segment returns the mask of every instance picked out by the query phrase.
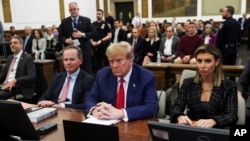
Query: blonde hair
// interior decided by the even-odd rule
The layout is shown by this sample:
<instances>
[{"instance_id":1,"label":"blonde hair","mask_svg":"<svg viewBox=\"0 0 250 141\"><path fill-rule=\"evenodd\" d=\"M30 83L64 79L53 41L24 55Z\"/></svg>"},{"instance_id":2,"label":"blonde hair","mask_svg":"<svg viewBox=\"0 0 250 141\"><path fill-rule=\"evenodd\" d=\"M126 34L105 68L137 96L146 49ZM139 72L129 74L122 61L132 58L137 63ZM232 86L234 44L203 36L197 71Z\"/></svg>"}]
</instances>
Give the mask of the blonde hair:
<instances>
[{"instance_id":1,"label":"blonde hair","mask_svg":"<svg viewBox=\"0 0 250 141\"><path fill-rule=\"evenodd\" d=\"M214 86L215 86L219 87L221 84L222 80L224 80L223 66L222 63L222 56L218 48L212 45L208 44L204 45L202 45L198 48L196 49L195 54L196 55L194 55L197 60L197 55L201 53L208 53L214 56L214 58L216 61L219 60L219 64L215 67L214 74L213 78L212 78ZM199 84L200 81L203 81L201 75L198 73L197 72L194 80L194 83Z\"/></svg>"},{"instance_id":2,"label":"blonde hair","mask_svg":"<svg viewBox=\"0 0 250 141\"><path fill-rule=\"evenodd\" d=\"M148 33L150 30L153 30L154 34L155 32L154 41L157 41L161 39L158 37L158 33L155 27L149 27L148 29ZM146 37L146 41L150 41L150 40L149 36L147 39Z\"/></svg>"},{"instance_id":3,"label":"blonde hair","mask_svg":"<svg viewBox=\"0 0 250 141\"><path fill-rule=\"evenodd\" d=\"M126 41L122 41L120 42L114 43L109 45L106 51L106 56L109 57L115 54L123 52L126 54L128 60L129 59L133 61L134 59L134 54L133 54L131 45L127 42Z\"/></svg>"}]
</instances>

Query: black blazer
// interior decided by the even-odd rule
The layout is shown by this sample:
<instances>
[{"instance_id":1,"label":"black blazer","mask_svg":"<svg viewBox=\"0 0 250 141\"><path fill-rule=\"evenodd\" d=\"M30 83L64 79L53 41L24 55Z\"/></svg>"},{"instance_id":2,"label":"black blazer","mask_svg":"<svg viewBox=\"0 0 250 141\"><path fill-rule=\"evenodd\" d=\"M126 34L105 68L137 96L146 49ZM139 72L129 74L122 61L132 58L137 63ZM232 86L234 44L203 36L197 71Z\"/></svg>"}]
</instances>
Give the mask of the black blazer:
<instances>
[{"instance_id":1,"label":"black blazer","mask_svg":"<svg viewBox=\"0 0 250 141\"><path fill-rule=\"evenodd\" d=\"M192 120L198 120L202 118L211 118L215 120L216 122L216 127L226 127L232 125L236 123L238 119L237 114L238 106L237 95L237 91L236 87L235 82L234 82L230 80L225 80L223 81L221 86L219 87L213 87L207 110L208 117L201 117L201 102L200 98L201 88L201 84L198 85L192 81L194 81L194 78L192 77L184 80L181 88L180 89L179 94L172 107L171 110L170 114L171 122L177 122L177 118L179 115L183 115L185 109L187 106L187 116Z\"/></svg>"},{"instance_id":2,"label":"black blazer","mask_svg":"<svg viewBox=\"0 0 250 141\"><path fill-rule=\"evenodd\" d=\"M34 89L35 89L35 85L36 71L33 59L31 56L23 52L18 63L17 67L16 74L15 78L17 79L17 84L19 87L23 96L25 99L29 99L33 97ZM9 56L8 55L7 63L1 75L0 73L0 83L3 83L5 80L6 79L9 68L14 56L13 54Z\"/></svg>"},{"instance_id":3,"label":"black blazer","mask_svg":"<svg viewBox=\"0 0 250 141\"><path fill-rule=\"evenodd\" d=\"M245 65L243 72L242 72L238 81L237 88L238 86L238 92L239 90L242 94L242 96L246 99L249 95L250 97L250 57L248 57L248 58Z\"/></svg>"},{"instance_id":4,"label":"black blazer","mask_svg":"<svg viewBox=\"0 0 250 141\"><path fill-rule=\"evenodd\" d=\"M137 64L142 65L143 57L144 59L143 51L145 40L143 38L139 37L138 37L135 51L134 56L134 62ZM133 41L134 39L135 38L131 37L127 40L131 46L133 45Z\"/></svg>"},{"instance_id":5,"label":"black blazer","mask_svg":"<svg viewBox=\"0 0 250 141\"><path fill-rule=\"evenodd\" d=\"M83 37L78 39L81 45L80 46L83 52L83 56L85 57L87 56L91 56L92 54L91 46L89 40L90 39L94 37L97 33L95 29L91 23L90 19L86 17L80 16L79 17L77 26L77 30L81 31L81 32L85 33L86 37ZM72 22L72 18L70 17L66 17L68 18L63 19L59 27L59 41L67 46L69 45L65 43L65 40L69 38L75 39L72 36L73 31Z\"/></svg>"},{"instance_id":6,"label":"black blazer","mask_svg":"<svg viewBox=\"0 0 250 141\"><path fill-rule=\"evenodd\" d=\"M143 56L147 56L145 55L150 52L151 53L154 55L151 57L150 58L152 62L156 62L157 55L157 51L159 51L160 45L160 38L159 38L155 40L154 40L153 44L150 43L152 42L148 39L145 40L143 51Z\"/></svg>"},{"instance_id":7,"label":"black blazer","mask_svg":"<svg viewBox=\"0 0 250 141\"><path fill-rule=\"evenodd\" d=\"M118 42L122 41L126 41L127 39L126 33L125 30L124 30L120 28L118 32ZM115 34L115 29L113 29L111 33L112 33L112 40L111 41L113 42Z\"/></svg>"},{"instance_id":8,"label":"black blazer","mask_svg":"<svg viewBox=\"0 0 250 141\"><path fill-rule=\"evenodd\" d=\"M30 35L30 36L26 44L26 46L23 46L24 52L28 53L28 54L32 53L32 42L34 38L33 35ZM26 36L21 37L23 38L23 43L25 43Z\"/></svg>"},{"instance_id":9,"label":"black blazer","mask_svg":"<svg viewBox=\"0 0 250 141\"><path fill-rule=\"evenodd\" d=\"M94 78L92 76L85 72L81 70L80 71L76 79L75 85L73 89L72 100L72 104L65 104L66 109L67 108L70 108L83 109L83 102L88 93L92 87L92 86L94 82ZM44 95L43 94L39 101L46 100L50 100L56 103L58 102L58 99L64 83L67 76L67 72L62 72L55 75L50 85L46 91Z\"/></svg>"}]
</instances>

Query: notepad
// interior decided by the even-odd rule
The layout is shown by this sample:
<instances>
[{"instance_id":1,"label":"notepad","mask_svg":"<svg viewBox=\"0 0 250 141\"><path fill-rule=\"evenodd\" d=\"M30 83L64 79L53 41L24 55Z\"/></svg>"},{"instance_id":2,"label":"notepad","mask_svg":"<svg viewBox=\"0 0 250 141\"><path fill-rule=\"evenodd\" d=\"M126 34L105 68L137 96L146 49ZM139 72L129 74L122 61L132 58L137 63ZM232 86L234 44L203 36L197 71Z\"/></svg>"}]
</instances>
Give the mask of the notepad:
<instances>
[{"instance_id":1,"label":"notepad","mask_svg":"<svg viewBox=\"0 0 250 141\"><path fill-rule=\"evenodd\" d=\"M97 124L104 125L110 125L118 123L120 120L116 119L99 119L95 117L90 115L88 119L87 117L87 119L82 121L82 122L89 123Z\"/></svg>"}]
</instances>

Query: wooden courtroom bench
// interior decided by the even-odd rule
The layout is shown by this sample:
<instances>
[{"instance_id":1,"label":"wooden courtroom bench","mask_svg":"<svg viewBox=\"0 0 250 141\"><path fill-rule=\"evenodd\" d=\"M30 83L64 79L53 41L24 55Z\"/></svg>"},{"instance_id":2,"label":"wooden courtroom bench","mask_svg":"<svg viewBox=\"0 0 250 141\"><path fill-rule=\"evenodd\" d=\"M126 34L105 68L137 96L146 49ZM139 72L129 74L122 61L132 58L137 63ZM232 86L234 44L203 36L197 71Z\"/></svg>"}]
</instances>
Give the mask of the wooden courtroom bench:
<instances>
[{"instance_id":1,"label":"wooden courtroom bench","mask_svg":"<svg viewBox=\"0 0 250 141\"><path fill-rule=\"evenodd\" d=\"M196 70L197 66L196 64L178 64L166 63L162 63L159 65L158 66L156 62L153 62L142 66L150 70L155 74L156 78L156 85L157 90L163 89L161 88L164 86L168 86L169 81L168 80L170 75L173 74L181 74L184 69ZM242 72L244 68L244 66L243 66L224 65L223 66L223 71L225 76L232 76L239 77Z\"/></svg>"}]
</instances>

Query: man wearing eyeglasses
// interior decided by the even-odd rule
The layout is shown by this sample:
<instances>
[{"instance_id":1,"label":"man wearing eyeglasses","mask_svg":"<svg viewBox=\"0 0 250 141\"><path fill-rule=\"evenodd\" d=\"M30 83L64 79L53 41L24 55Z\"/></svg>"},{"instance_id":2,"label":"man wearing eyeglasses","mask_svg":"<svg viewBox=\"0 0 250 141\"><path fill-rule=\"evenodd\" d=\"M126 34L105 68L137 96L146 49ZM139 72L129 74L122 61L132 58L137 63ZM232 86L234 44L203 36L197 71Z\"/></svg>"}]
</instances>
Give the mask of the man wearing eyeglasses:
<instances>
[{"instance_id":1,"label":"man wearing eyeglasses","mask_svg":"<svg viewBox=\"0 0 250 141\"><path fill-rule=\"evenodd\" d=\"M59 27L59 40L60 42L65 44L65 46L72 45L80 47L82 49L83 57L84 60L82 65L81 66L82 69L89 73L92 73L91 64L91 59L92 53L91 46L89 40L90 39L94 37L97 33L94 27L92 26L91 21L89 18L85 17L79 15L79 8L77 3L75 2L70 2L68 6L69 6L69 8L70 16L62 20L62 21Z\"/></svg>"}]
</instances>

